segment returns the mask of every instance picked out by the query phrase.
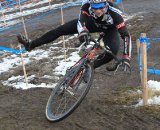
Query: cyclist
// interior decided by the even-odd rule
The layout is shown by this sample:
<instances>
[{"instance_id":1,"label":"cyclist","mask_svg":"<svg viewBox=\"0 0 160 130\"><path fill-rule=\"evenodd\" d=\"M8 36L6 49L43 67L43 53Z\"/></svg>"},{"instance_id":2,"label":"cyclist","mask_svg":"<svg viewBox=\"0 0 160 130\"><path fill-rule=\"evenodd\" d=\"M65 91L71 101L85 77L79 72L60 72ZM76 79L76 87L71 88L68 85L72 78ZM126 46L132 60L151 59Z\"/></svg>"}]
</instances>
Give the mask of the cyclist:
<instances>
[{"instance_id":1,"label":"cyclist","mask_svg":"<svg viewBox=\"0 0 160 130\"><path fill-rule=\"evenodd\" d=\"M88 41L89 35L89 33L99 32L103 32L104 36L103 38L104 44L109 46L111 50L114 54L117 54L119 49L120 39L119 35L120 33L122 40L123 38L124 49L122 59L123 64L127 70L127 71L130 70L131 47L131 37L128 31L123 18L121 15L123 13L116 7L118 6L113 3L105 0L90 0L86 2L81 6L81 9L79 17L80 18L72 20L46 33L42 36L32 41L20 34L17 37L19 42L24 45L26 50L29 51L35 48L36 47L49 43L54 40L63 35L67 35L74 34L78 33L80 42L81 43ZM106 54L100 54L94 62L94 68L96 68L111 61L114 58L109 54L110 53L104 52Z\"/></svg>"}]
</instances>

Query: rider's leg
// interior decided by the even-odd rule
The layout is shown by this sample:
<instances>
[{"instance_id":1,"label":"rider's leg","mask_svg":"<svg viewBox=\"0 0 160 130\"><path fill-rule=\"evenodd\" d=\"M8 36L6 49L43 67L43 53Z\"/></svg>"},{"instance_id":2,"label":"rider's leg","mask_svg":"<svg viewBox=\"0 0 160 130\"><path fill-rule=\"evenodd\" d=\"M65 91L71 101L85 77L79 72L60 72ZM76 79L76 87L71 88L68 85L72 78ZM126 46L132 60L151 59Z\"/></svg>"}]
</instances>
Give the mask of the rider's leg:
<instances>
[{"instance_id":1,"label":"rider's leg","mask_svg":"<svg viewBox=\"0 0 160 130\"><path fill-rule=\"evenodd\" d=\"M68 22L63 25L61 25L58 27L52 30L51 30L40 37L32 41L31 47L34 47L32 48L36 47L41 46L41 45L49 43L55 40L59 37L63 35L69 35L78 33L77 27L78 19L73 19L75 20L72 20ZM86 26L89 31L89 32L93 33L91 32L97 32L101 29L99 29L95 26L94 22L91 17L88 17L85 22L86 22Z\"/></svg>"},{"instance_id":2,"label":"rider's leg","mask_svg":"<svg viewBox=\"0 0 160 130\"><path fill-rule=\"evenodd\" d=\"M37 47L42 45L45 44L49 43L55 40L59 37L63 35L69 35L78 33L77 28L77 23L78 19L74 19L74 20L68 22L63 25L61 25L58 27L52 30L51 30L40 37L36 39L31 42L31 48Z\"/></svg>"},{"instance_id":3,"label":"rider's leg","mask_svg":"<svg viewBox=\"0 0 160 130\"><path fill-rule=\"evenodd\" d=\"M109 46L112 52L116 55L118 53L120 42L120 38L118 32L119 31L115 28L110 28L112 29L106 29L108 30L104 33L106 34L103 39L105 45ZM105 52L104 54L99 55L95 61L94 62L94 68L96 68L111 61L113 58L109 53Z\"/></svg>"}]
</instances>

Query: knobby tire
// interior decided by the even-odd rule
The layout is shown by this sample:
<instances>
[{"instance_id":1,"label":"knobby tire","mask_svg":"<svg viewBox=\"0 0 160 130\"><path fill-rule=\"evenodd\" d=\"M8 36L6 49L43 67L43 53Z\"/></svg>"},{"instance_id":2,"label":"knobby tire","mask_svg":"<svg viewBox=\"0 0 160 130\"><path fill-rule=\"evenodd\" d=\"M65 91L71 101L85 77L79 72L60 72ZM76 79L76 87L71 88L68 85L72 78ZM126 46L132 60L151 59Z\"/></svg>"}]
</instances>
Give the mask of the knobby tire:
<instances>
[{"instance_id":1,"label":"knobby tire","mask_svg":"<svg viewBox=\"0 0 160 130\"><path fill-rule=\"evenodd\" d=\"M66 79L64 79L65 78L65 75L62 80L60 80L60 82L56 85L55 89L52 90L51 94L48 100L47 105L46 105L46 118L50 121L52 122L56 122L62 120L68 116L79 106L82 101L84 99L88 92L91 86L93 80L93 76L94 76L94 70L93 70L93 66L90 63L88 63L85 65L85 69L84 69L85 71L83 72L83 70L82 69L78 71L77 73L80 73L77 75L74 76L74 78L76 77L76 78L79 78L77 82L75 79L72 78L72 79L69 79L69 82L66 83L67 84L67 87L66 87L67 89L64 89L65 88L64 86L66 86L64 85L64 82ZM72 106L69 106L69 107L67 111L66 110L64 111L64 107L66 107L69 104L70 101L66 100L65 99L68 98L67 95L72 96L73 97L73 99L72 98L69 98L69 100L73 100L76 99L75 103ZM83 92L81 93L80 97L78 97L78 99L76 99L77 98L72 96L72 93L74 95L74 94L77 94L78 95L78 91L81 91L81 89L83 89L83 84L85 84L86 86ZM60 101L59 107L57 109L60 109L60 111L63 111L61 113L58 113L58 110L57 110L57 112L52 112L53 109L54 109L54 107L56 107L57 102ZM74 82L73 80L75 80L76 84L75 85L73 85L73 88L72 87L71 85L69 85L71 83L74 84L73 82ZM68 91L70 91L70 90L66 90L70 88L70 89L74 89L69 93ZM85 78L84 77L87 72L87 76ZM85 81L86 79L85 79L87 77L88 78L87 81ZM68 102L68 104L67 103L65 103L65 101L67 101ZM63 97L64 96L64 99L63 98L61 99L61 97ZM61 100L59 100L57 98L60 98ZM82 84L82 88L81 87L80 85ZM62 105L62 103L66 105ZM81 83L84 82L83 84ZM78 77L80 75L80 77ZM63 100L65 100L64 102ZM52 103L54 104L52 105Z\"/></svg>"}]
</instances>

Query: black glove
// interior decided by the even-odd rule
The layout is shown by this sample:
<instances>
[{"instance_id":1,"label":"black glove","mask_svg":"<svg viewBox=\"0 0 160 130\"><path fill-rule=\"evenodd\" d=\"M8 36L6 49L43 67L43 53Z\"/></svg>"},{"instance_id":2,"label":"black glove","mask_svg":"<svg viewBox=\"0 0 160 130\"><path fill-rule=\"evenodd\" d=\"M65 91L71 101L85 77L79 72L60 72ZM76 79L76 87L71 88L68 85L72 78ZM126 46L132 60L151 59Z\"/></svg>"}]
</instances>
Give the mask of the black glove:
<instances>
[{"instance_id":1,"label":"black glove","mask_svg":"<svg viewBox=\"0 0 160 130\"><path fill-rule=\"evenodd\" d=\"M76 47L78 47L83 43L85 42L85 46L87 46L89 44L90 34L89 36L89 31L87 30L83 30L79 35L79 37L78 35L80 43L79 46Z\"/></svg>"},{"instance_id":2,"label":"black glove","mask_svg":"<svg viewBox=\"0 0 160 130\"><path fill-rule=\"evenodd\" d=\"M18 34L17 37L19 43L23 44L25 48L27 51L30 51L35 48L31 47L31 40L30 40L23 35L22 34Z\"/></svg>"}]
</instances>

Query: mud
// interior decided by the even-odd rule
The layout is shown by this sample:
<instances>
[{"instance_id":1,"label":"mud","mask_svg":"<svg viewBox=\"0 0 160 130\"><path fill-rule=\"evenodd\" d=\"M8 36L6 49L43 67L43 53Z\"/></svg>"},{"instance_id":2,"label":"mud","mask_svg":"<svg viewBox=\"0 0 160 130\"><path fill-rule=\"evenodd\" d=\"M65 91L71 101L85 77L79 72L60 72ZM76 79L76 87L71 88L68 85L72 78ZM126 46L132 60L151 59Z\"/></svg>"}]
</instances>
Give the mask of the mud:
<instances>
[{"instance_id":1,"label":"mud","mask_svg":"<svg viewBox=\"0 0 160 130\"><path fill-rule=\"evenodd\" d=\"M105 65L95 70L95 75L93 84L90 91L85 99L82 103L71 115L61 122L53 123L48 122L45 117L45 108L47 100L52 89L37 88L26 90L17 90L13 88L1 85L0 83L0 130L160 130L160 105L144 107L134 107L138 100L142 95L134 92L141 88L140 85L140 78L137 65L137 55L136 40L141 32L146 32L148 37L156 37L160 36L160 12L159 8L160 2L159 0L138 0L134 1L128 0L124 0L123 5L126 13L130 15L141 12L131 20L128 21L128 27L132 36L133 48L131 66L132 64L132 74L130 75L120 72L115 75L111 72L110 73L105 70ZM47 16L43 19L40 20L41 26L37 23L33 21L28 23L27 29L31 38L34 38L42 34L46 31L60 24L60 20L59 11L57 11L52 14ZM49 69L52 69L57 65L51 60L52 65L47 65L42 69L43 64L48 61L48 59L44 59L27 65L27 71L31 74L36 73L39 77L46 73L50 73ZM153 44L148 53L148 66L156 67L158 70L160 58L159 44ZM1 33L1 45L9 45L8 41L11 39L7 35L15 34L22 32L22 28L18 26L12 30ZM79 7L73 7L65 10L65 22L72 18L77 18L79 11ZM1 81L6 79L12 75L22 74L23 72L18 68L10 72L3 73L0 77ZM152 74L153 75L149 75L148 79L154 79L160 81L160 77ZM44 82L39 78L34 82L39 83ZM14 43L16 43L15 39L12 35ZM35 67L39 65L41 67ZM51 80L46 82L52 82ZM43 47L48 47L49 45Z\"/></svg>"}]
</instances>

